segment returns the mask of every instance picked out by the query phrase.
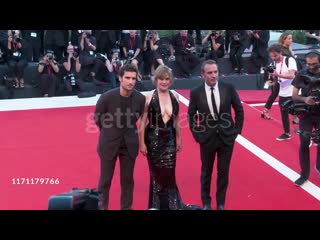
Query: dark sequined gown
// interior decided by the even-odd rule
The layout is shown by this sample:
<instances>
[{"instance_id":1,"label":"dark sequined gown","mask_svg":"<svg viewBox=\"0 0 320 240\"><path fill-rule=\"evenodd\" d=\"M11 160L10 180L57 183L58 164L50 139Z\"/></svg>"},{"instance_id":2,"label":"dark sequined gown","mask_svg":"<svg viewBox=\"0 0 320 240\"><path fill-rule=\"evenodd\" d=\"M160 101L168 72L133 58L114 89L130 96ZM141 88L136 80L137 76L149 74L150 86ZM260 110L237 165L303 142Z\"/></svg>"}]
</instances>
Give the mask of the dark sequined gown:
<instances>
[{"instance_id":1,"label":"dark sequined gown","mask_svg":"<svg viewBox=\"0 0 320 240\"><path fill-rule=\"evenodd\" d=\"M172 92L169 91L172 105L172 116L165 124L162 117L158 94L158 90L155 90L149 105L148 114L148 118L149 122L146 128L145 135L145 140L148 152L147 157L149 166L150 174L149 206L149 208L176 210L184 209L185 205L182 202L176 182L175 172L176 162L176 134L174 126L174 118L179 114L179 104Z\"/></svg>"}]
</instances>

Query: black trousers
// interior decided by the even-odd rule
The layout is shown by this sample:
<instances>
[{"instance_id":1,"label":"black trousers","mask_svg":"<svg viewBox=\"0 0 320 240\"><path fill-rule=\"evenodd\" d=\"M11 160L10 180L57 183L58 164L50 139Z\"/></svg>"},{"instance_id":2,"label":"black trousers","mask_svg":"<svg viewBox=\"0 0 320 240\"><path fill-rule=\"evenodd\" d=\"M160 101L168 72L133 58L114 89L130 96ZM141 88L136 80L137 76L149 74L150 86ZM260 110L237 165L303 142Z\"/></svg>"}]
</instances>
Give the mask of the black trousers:
<instances>
[{"instance_id":1,"label":"black trousers","mask_svg":"<svg viewBox=\"0 0 320 240\"><path fill-rule=\"evenodd\" d=\"M202 161L201 170L201 198L203 205L207 204L211 205L211 198L210 194L211 186L211 181L214 163L217 154L217 182L216 199L217 205L224 204L229 180L229 170L234 144L230 145L227 145L217 136L207 143L200 145L201 163Z\"/></svg>"},{"instance_id":2,"label":"black trousers","mask_svg":"<svg viewBox=\"0 0 320 240\"><path fill-rule=\"evenodd\" d=\"M277 82L276 81L275 85L271 86L271 93L265 105L265 108L270 109L271 109L272 105L277 97L279 93L280 88L280 84Z\"/></svg>"},{"instance_id":3,"label":"black trousers","mask_svg":"<svg viewBox=\"0 0 320 240\"><path fill-rule=\"evenodd\" d=\"M27 67L28 63L25 59L21 59L19 60L9 60L7 64L8 64L9 73L7 74L11 77L17 77L19 79L23 78L24 73L24 69Z\"/></svg>"},{"instance_id":4,"label":"black trousers","mask_svg":"<svg viewBox=\"0 0 320 240\"><path fill-rule=\"evenodd\" d=\"M182 78L183 77L189 77L194 69L200 62L199 58L194 55L195 54L189 53L185 55L177 55L175 60L180 69L183 74Z\"/></svg>"},{"instance_id":5,"label":"black trousers","mask_svg":"<svg viewBox=\"0 0 320 240\"><path fill-rule=\"evenodd\" d=\"M41 96L45 95L43 94L48 94L49 97L51 97L55 95L56 83L56 76L53 74L41 74L40 79L40 88Z\"/></svg>"},{"instance_id":6,"label":"black trousers","mask_svg":"<svg viewBox=\"0 0 320 240\"><path fill-rule=\"evenodd\" d=\"M265 49L265 53L261 55L259 51L252 52L252 53L250 57L251 61L259 73L260 67L263 67L267 66L269 58L268 59L268 54L267 49Z\"/></svg>"},{"instance_id":7,"label":"black trousers","mask_svg":"<svg viewBox=\"0 0 320 240\"><path fill-rule=\"evenodd\" d=\"M206 60L211 59L216 61L217 63L218 58L220 58L224 57L225 53L224 55L224 51L220 50L212 50L214 51L210 51L206 56Z\"/></svg>"},{"instance_id":8,"label":"black trousers","mask_svg":"<svg viewBox=\"0 0 320 240\"><path fill-rule=\"evenodd\" d=\"M98 189L101 194L100 200L104 209L108 209L109 201L109 193L111 185L115 167L117 157L119 157L120 163L120 173L121 195L121 210L130 210L132 207L133 199L134 181L133 176L134 171L135 159L131 158L128 152L126 145L125 145L124 140L119 150L118 154L112 159L108 158L108 152L105 156L100 154L100 177L98 185Z\"/></svg>"},{"instance_id":9,"label":"black trousers","mask_svg":"<svg viewBox=\"0 0 320 240\"><path fill-rule=\"evenodd\" d=\"M310 137L307 137L300 135L300 139L299 158L301 170L301 175L304 179L308 179L310 174L310 151L309 147L310 141ZM313 115L309 113L304 116L304 117L300 119L299 126L300 130L311 132L313 128L316 129L320 127L320 116L314 115ZM317 150L316 165L319 170L320 168L320 145L317 146Z\"/></svg>"},{"instance_id":10,"label":"black trousers","mask_svg":"<svg viewBox=\"0 0 320 240\"><path fill-rule=\"evenodd\" d=\"M230 59L232 66L233 69L237 68L239 70L243 68L242 55L247 47L240 45L241 46L234 45L230 45L230 54L229 52Z\"/></svg>"},{"instance_id":11,"label":"black trousers","mask_svg":"<svg viewBox=\"0 0 320 240\"><path fill-rule=\"evenodd\" d=\"M292 99L292 97L283 97L279 96L279 104L281 115L283 129L285 133L290 133L290 128L289 115L288 111L285 110L281 105L285 102Z\"/></svg>"}]
</instances>

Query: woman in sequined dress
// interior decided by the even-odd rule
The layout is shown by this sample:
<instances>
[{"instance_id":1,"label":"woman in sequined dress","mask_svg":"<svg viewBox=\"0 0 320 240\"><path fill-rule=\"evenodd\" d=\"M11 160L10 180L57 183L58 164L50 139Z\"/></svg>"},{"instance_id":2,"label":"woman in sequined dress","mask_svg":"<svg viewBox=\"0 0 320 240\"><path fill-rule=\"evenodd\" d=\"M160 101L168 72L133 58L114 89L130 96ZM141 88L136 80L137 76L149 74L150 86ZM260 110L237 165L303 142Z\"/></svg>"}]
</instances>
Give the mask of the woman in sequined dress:
<instances>
[{"instance_id":1,"label":"woman in sequined dress","mask_svg":"<svg viewBox=\"0 0 320 240\"><path fill-rule=\"evenodd\" d=\"M173 78L171 69L164 65L160 65L155 72L153 83L156 85L156 89L150 92L146 97L146 104L144 113L140 123L140 151L143 155L147 156L150 173L149 209L168 209L172 210L185 209L189 206L184 204L183 205L176 182L175 170L176 166L176 153L181 150L181 140L179 114L179 101L177 93L169 90L170 85L172 84ZM148 126L146 124L148 119Z\"/></svg>"}]
</instances>

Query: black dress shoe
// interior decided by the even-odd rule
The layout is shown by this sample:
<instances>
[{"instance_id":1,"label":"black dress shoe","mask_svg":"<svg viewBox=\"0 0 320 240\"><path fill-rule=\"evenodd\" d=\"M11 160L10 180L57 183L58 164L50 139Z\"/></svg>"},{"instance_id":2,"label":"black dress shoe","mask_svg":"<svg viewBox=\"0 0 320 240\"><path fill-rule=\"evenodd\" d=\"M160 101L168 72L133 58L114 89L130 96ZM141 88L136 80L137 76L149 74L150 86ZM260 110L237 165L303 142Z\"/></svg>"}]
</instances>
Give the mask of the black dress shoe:
<instances>
[{"instance_id":1,"label":"black dress shoe","mask_svg":"<svg viewBox=\"0 0 320 240\"><path fill-rule=\"evenodd\" d=\"M211 206L207 204L205 206L204 204L203 210L212 210Z\"/></svg>"},{"instance_id":2,"label":"black dress shoe","mask_svg":"<svg viewBox=\"0 0 320 240\"><path fill-rule=\"evenodd\" d=\"M224 210L224 205L223 204L219 204L217 207L217 210Z\"/></svg>"}]
</instances>

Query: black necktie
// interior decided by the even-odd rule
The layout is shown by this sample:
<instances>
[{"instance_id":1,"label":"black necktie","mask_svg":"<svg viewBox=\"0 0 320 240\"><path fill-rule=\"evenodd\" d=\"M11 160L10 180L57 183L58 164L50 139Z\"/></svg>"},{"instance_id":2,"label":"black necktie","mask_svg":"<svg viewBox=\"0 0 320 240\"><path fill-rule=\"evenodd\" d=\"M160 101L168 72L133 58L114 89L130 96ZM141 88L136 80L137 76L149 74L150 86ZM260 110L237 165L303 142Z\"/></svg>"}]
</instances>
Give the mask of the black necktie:
<instances>
[{"instance_id":1,"label":"black necktie","mask_svg":"<svg viewBox=\"0 0 320 240\"><path fill-rule=\"evenodd\" d=\"M214 116L215 114L214 119L217 120L219 115L218 113L216 104L214 95L213 91L214 89L213 87L209 88L211 89L211 98L214 114Z\"/></svg>"}]
</instances>

